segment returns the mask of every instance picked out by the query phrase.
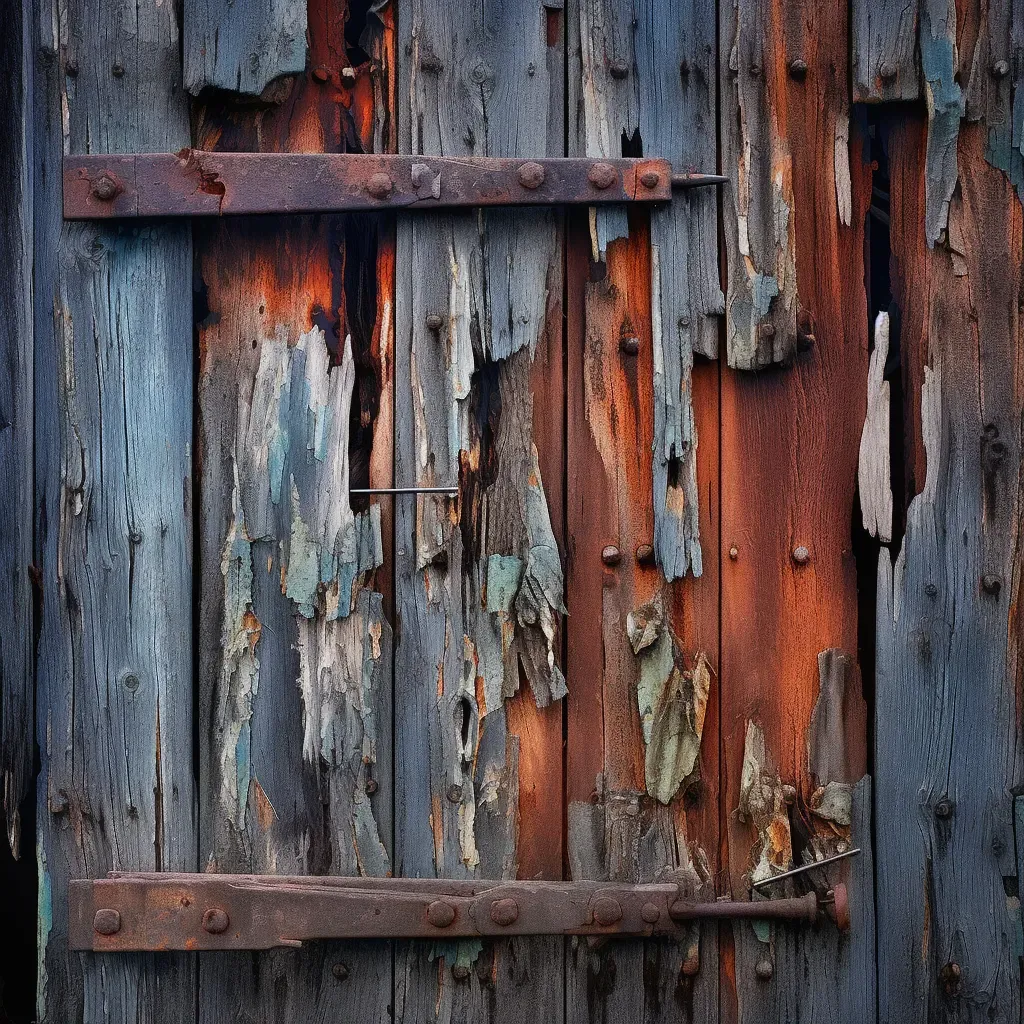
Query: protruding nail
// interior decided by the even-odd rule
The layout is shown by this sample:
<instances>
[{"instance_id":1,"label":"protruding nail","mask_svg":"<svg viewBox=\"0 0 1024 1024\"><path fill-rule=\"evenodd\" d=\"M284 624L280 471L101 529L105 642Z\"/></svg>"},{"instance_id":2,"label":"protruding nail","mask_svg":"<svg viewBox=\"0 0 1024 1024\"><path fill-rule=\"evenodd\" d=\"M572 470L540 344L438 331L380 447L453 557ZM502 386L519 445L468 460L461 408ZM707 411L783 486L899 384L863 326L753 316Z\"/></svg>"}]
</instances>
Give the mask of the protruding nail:
<instances>
[{"instance_id":1,"label":"protruding nail","mask_svg":"<svg viewBox=\"0 0 1024 1024\"><path fill-rule=\"evenodd\" d=\"M624 60L620 58L612 61L609 66L610 73L613 78L620 80L625 79L629 73L629 64Z\"/></svg>"},{"instance_id":2,"label":"protruding nail","mask_svg":"<svg viewBox=\"0 0 1024 1024\"><path fill-rule=\"evenodd\" d=\"M115 934L120 930L121 924L121 918L118 910L107 908L96 910L94 917L94 930L99 934L107 936Z\"/></svg>"},{"instance_id":3,"label":"protruding nail","mask_svg":"<svg viewBox=\"0 0 1024 1024\"><path fill-rule=\"evenodd\" d=\"M934 810L935 816L942 820L947 820L952 816L954 808L952 802L948 799L944 798L936 803Z\"/></svg>"},{"instance_id":4,"label":"protruding nail","mask_svg":"<svg viewBox=\"0 0 1024 1024\"><path fill-rule=\"evenodd\" d=\"M440 314L434 313L429 313L425 318L425 324L428 329L432 331L439 331L443 325L443 318Z\"/></svg>"},{"instance_id":5,"label":"protruding nail","mask_svg":"<svg viewBox=\"0 0 1024 1024\"><path fill-rule=\"evenodd\" d=\"M943 966L939 972L939 981L946 995L951 998L959 995L962 983L962 971L960 965L951 961Z\"/></svg>"},{"instance_id":6,"label":"protruding nail","mask_svg":"<svg viewBox=\"0 0 1024 1024\"><path fill-rule=\"evenodd\" d=\"M809 550L806 546L800 545L793 549L792 554L792 559L794 563L801 566L807 564L810 559L810 554Z\"/></svg>"},{"instance_id":7,"label":"protruding nail","mask_svg":"<svg viewBox=\"0 0 1024 1024\"><path fill-rule=\"evenodd\" d=\"M765 322L760 325L759 329L759 333L762 338L766 340L769 340L773 338L775 334L775 326L770 322Z\"/></svg>"},{"instance_id":8,"label":"protruding nail","mask_svg":"<svg viewBox=\"0 0 1024 1024\"><path fill-rule=\"evenodd\" d=\"M892 82L897 76L897 68L890 62L883 62L879 69L879 75L883 82Z\"/></svg>"},{"instance_id":9,"label":"protruding nail","mask_svg":"<svg viewBox=\"0 0 1024 1024\"><path fill-rule=\"evenodd\" d=\"M425 72L437 74L443 70L444 65L440 58L435 54L431 52L427 52L420 58L420 69Z\"/></svg>"},{"instance_id":10,"label":"protruding nail","mask_svg":"<svg viewBox=\"0 0 1024 1024\"><path fill-rule=\"evenodd\" d=\"M230 922L227 912L221 908L209 908L204 912L202 920L202 926L205 931L210 934L221 934L228 930Z\"/></svg>"},{"instance_id":11,"label":"protruding nail","mask_svg":"<svg viewBox=\"0 0 1024 1024\"><path fill-rule=\"evenodd\" d=\"M605 190L610 187L617 181L618 175L616 170L611 164L604 162L596 162L590 168L588 175L588 181L596 188L600 190Z\"/></svg>"},{"instance_id":12,"label":"protruding nail","mask_svg":"<svg viewBox=\"0 0 1024 1024\"><path fill-rule=\"evenodd\" d=\"M791 785L782 785L782 793L785 804L790 805L794 805L796 798L796 788Z\"/></svg>"},{"instance_id":13,"label":"protruding nail","mask_svg":"<svg viewBox=\"0 0 1024 1024\"><path fill-rule=\"evenodd\" d=\"M794 79L800 81L806 78L808 67L807 62L801 58L795 58L789 62L788 68L790 76Z\"/></svg>"},{"instance_id":14,"label":"protruding nail","mask_svg":"<svg viewBox=\"0 0 1024 1024\"><path fill-rule=\"evenodd\" d=\"M738 545L734 544L730 546L728 553L731 560L736 561L739 555Z\"/></svg>"},{"instance_id":15,"label":"protruding nail","mask_svg":"<svg viewBox=\"0 0 1024 1024\"><path fill-rule=\"evenodd\" d=\"M612 545L607 545L602 549L601 556L602 562L606 565L611 566L618 565L621 559L621 553L619 547Z\"/></svg>"},{"instance_id":16,"label":"protruding nail","mask_svg":"<svg viewBox=\"0 0 1024 1024\"><path fill-rule=\"evenodd\" d=\"M985 574L982 578L982 587L985 592L997 598L1001 590L1002 582L1001 578L997 575L993 574Z\"/></svg>"},{"instance_id":17,"label":"protruding nail","mask_svg":"<svg viewBox=\"0 0 1024 1024\"><path fill-rule=\"evenodd\" d=\"M115 77L120 78L125 74L125 68L119 61L112 64L111 72Z\"/></svg>"},{"instance_id":18,"label":"protruding nail","mask_svg":"<svg viewBox=\"0 0 1024 1024\"><path fill-rule=\"evenodd\" d=\"M638 354L640 346L639 339L634 335L629 334L621 336L619 345L620 351L627 355L634 356Z\"/></svg>"},{"instance_id":19,"label":"protruding nail","mask_svg":"<svg viewBox=\"0 0 1024 1024\"><path fill-rule=\"evenodd\" d=\"M773 975L773 964L770 958L766 956L762 956L757 961L755 967L755 973L757 978L762 981L767 981L771 979Z\"/></svg>"},{"instance_id":20,"label":"protruding nail","mask_svg":"<svg viewBox=\"0 0 1024 1024\"><path fill-rule=\"evenodd\" d=\"M357 77L355 69L349 66L346 66L341 69L340 73L342 80L351 83L355 81Z\"/></svg>"},{"instance_id":21,"label":"protruding nail","mask_svg":"<svg viewBox=\"0 0 1024 1024\"><path fill-rule=\"evenodd\" d=\"M332 968L332 973L335 979L339 981L345 981L349 976L349 969L346 964L340 962L334 964Z\"/></svg>"},{"instance_id":22,"label":"protruding nail","mask_svg":"<svg viewBox=\"0 0 1024 1024\"><path fill-rule=\"evenodd\" d=\"M496 900L491 906L490 915L493 922L501 926L506 927L512 924L518 919L519 913L519 908L517 903L514 899L508 898Z\"/></svg>"},{"instance_id":23,"label":"protruding nail","mask_svg":"<svg viewBox=\"0 0 1024 1024\"><path fill-rule=\"evenodd\" d=\"M429 904L427 910L427 918L430 924L438 928L445 928L449 926L454 922L456 915L455 907L451 904L442 900L436 900Z\"/></svg>"},{"instance_id":24,"label":"protruding nail","mask_svg":"<svg viewBox=\"0 0 1024 1024\"><path fill-rule=\"evenodd\" d=\"M365 790L366 794L372 796L378 791L379 786L376 779L370 778L365 782Z\"/></svg>"},{"instance_id":25,"label":"protruding nail","mask_svg":"<svg viewBox=\"0 0 1024 1024\"><path fill-rule=\"evenodd\" d=\"M649 544L642 544L637 546L635 553L635 557L638 563L644 565L649 565L654 563L655 559L655 553L653 545Z\"/></svg>"}]
</instances>

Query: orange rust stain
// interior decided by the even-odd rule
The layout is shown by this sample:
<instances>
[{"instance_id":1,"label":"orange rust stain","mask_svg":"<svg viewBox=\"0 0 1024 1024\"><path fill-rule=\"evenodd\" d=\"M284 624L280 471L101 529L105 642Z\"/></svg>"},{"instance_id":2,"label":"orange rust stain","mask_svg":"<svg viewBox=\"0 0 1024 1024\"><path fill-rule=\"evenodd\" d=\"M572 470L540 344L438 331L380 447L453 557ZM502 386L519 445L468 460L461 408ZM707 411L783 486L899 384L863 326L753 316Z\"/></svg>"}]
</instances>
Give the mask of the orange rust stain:
<instances>
[{"instance_id":1,"label":"orange rust stain","mask_svg":"<svg viewBox=\"0 0 1024 1024\"><path fill-rule=\"evenodd\" d=\"M440 794L435 792L432 796L432 809L429 822L433 838L435 867L440 869L443 863L444 838L443 813Z\"/></svg>"},{"instance_id":2,"label":"orange rust stain","mask_svg":"<svg viewBox=\"0 0 1024 1024\"><path fill-rule=\"evenodd\" d=\"M251 609L247 609L243 616L243 628L248 635L248 639L250 650L254 650L260 639L262 626L254 613Z\"/></svg>"},{"instance_id":3,"label":"orange rust stain","mask_svg":"<svg viewBox=\"0 0 1024 1024\"><path fill-rule=\"evenodd\" d=\"M196 939L190 937L184 942L185 949L190 951L195 950L199 947Z\"/></svg>"},{"instance_id":4,"label":"orange rust stain","mask_svg":"<svg viewBox=\"0 0 1024 1024\"><path fill-rule=\"evenodd\" d=\"M253 779L252 784L257 820L263 832L269 832L276 820L276 814L268 797L257 780Z\"/></svg>"}]
</instances>

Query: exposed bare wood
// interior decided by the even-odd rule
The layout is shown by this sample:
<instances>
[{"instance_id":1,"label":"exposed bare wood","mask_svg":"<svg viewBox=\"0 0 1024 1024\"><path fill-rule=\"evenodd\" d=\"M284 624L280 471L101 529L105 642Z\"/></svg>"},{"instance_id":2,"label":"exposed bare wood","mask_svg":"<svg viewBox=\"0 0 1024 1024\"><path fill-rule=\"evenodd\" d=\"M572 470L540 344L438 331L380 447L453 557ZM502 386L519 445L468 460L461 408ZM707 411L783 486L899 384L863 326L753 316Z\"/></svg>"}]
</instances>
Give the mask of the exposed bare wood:
<instances>
[{"instance_id":1,"label":"exposed bare wood","mask_svg":"<svg viewBox=\"0 0 1024 1024\"><path fill-rule=\"evenodd\" d=\"M860 443L858 470L858 483L863 526L868 533L886 544L891 540L893 511L890 475L890 385L883 377L889 350L889 314L884 312L877 316L874 327L874 345L869 362L867 388L867 411Z\"/></svg>"}]
</instances>

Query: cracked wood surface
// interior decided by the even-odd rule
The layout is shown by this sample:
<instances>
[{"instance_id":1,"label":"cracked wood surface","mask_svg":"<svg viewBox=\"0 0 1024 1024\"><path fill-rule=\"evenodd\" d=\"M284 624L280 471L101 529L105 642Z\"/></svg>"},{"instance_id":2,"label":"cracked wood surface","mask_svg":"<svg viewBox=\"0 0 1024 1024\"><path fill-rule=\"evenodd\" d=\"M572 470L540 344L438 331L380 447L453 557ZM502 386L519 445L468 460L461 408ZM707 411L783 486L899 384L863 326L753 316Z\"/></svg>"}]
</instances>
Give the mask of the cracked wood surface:
<instances>
[{"instance_id":1,"label":"cracked wood surface","mask_svg":"<svg viewBox=\"0 0 1024 1024\"><path fill-rule=\"evenodd\" d=\"M749 235L751 256L768 239L773 253L815 254L785 266L786 284L774 302L781 303L790 288L795 304L784 306L786 335L795 343L796 294L813 327L814 345L788 348L793 365L783 372L754 375L723 368L721 428L722 534L722 639L721 690L723 817L729 877L734 898L744 898L750 882L849 845L870 846L866 752L866 714L856 662L858 602L851 525L868 366L866 302L863 287L863 223L871 191L857 126L849 126L850 226L845 225L834 178L837 129L848 123L846 5L838 2L788 5L739 1L722 5L723 128L736 114L724 96L738 96L751 148L744 156L724 140L723 165L742 178L752 161L748 213L767 234ZM740 923L722 931L721 1020L772 1021L794 1017L798 1006L815 1006L815 1019L867 1021L875 1017L870 912L865 927L842 937L821 928L812 933ZM735 208L726 196L726 234L730 267L729 336L749 322L735 275L748 280ZM868 911L872 901L870 874L860 864L847 879L853 902ZM798 891L824 881L807 875L784 885ZM782 310L771 307L776 341L783 331ZM816 738L828 735L829 758L815 748ZM785 218L767 216L776 201L784 202ZM786 62L804 60L806 69L795 76ZM829 875L839 880L849 866Z\"/></svg>"},{"instance_id":2,"label":"cracked wood surface","mask_svg":"<svg viewBox=\"0 0 1024 1024\"><path fill-rule=\"evenodd\" d=\"M291 874L385 875L391 868L391 629L384 614L388 575L382 570L391 519L378 505L351 509L348 487L391 484L391 293L393 246L387 223L351 215L243 220L196 233L197 260L208 313L200 325L199 407L201 472L200 861L205 870ZM390 109L392 27L388 15L373 19L368 35L376 71L363 64L352 87L340 76L349 63L344 36L345 10L335 5L313 4L310 12L312 61L330 72L323 83L306 74L276 83L275 104L256 114L211 99L194 110L197 139L204 148L284 150L367 149L388 144L389 136L381 111ZM370 1021L387 1020L392 959L388 944L325 942L294 951L223 954L201 959L199 1019L258 1021L340 1015Z\"/></svg>"},{"instance_id":3,"label":"cracked wood surface","mask_svg":"<svg viewBox=\"0 0 1024 1024\"><path fill-rule=\"evenodd\" d=\"M919 119L896 122L889 137L893 213L891 237L907 316L903 326L906 393L923 471L908 511L904 542L895 563L883 548L878 576L876 763L877 789L880 1020L1018 1021L1020 1012L1017 875L1012 787L1022 778L1018 734L1020 555L1020 443L1022 396L1022 340L1019 313L1024 217L1009 180L986 163L984 128L962 126L959 135L960 190L950 206L950 236L958 239L957 249L929 248L921 226L928 200L925 130Z\"/></svg>"},{"instance_id":4,"label":"cracked wood surface","mask_svg":"<svg viewBox=\"0 0 1024 1024\"><path fill-rule=\"evenodd\" d=\"M191 466L192 402L188 382L192 373L191 252L188 226L151 224L132 231L60 223L59 170L62 152L167 151L189 142L187 111L180 85L179 30L174 4L136 6L116 1L98 7L77 2L36 8L35 151L36 524L43 607L38 653L37 730L42 770L37 782L37 843L40 935L37 1012L40 1020L186 1021L194 1018L194 962L182 954L140 954L113 959L68 954L66 892L69 877L102 876L106 870L195 870L192 767Z\"/></svg>"},{"instance_id":5,"label":"cracked wood surface","mask_svg":"<svg viewBox=\"0 0 1024 1024\"><path fill-rule=\"evenodd\" d=\"M396 873L416 877L558 877L561 872L561 705L566 686L560 670L562 400L560 215L551 209L398 216L396 311L396 463L398 485L461 485L459 501L430 495L400 500L396 507L396 590L398 633L396 660ZM485 4L453 14L449 5L430 0L408 4L399 20L401 152L451 156L563 156L562 105L564 70L561 13L535 5ZM407 1020L559 1020L562 1013L562 941L556 937L397 946L395 1012Z\"/></svg>"}]
</instances>

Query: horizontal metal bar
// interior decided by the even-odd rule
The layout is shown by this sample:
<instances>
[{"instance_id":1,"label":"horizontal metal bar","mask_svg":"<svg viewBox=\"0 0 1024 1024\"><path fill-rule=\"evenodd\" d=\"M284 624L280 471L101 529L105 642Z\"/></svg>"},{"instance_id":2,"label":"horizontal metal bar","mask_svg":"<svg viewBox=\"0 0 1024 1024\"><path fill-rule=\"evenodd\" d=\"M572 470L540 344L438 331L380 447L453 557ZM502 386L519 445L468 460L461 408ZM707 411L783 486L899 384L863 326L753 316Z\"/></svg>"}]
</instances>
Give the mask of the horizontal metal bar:
<instances>
[{"instance_id":1,"label":"horizontal metal bar","mask_svg":"<svg viewBox=\"0 0 1024 1024\"><path fill-rule=\"evenodd\" d=\"M490 206L588 205L670 201L673 187L686 188L728 181L720 175L674 174L668 160L565 158L536 159L474 158L358 154L215 153L187 149L176 153L64 156L64 216L69 219L220 216L238 214L289 214L354 210L429 209Z\"/></svg>"},{"instance_id":2,"label":"horizontal metal bar","mask_svg":"<svg viewBox=\"0 0 1024 1024\"><path fill-rule=\"evenodd\" d=\"M412 494L459 494L459 489L457 485L452 487L401 487L379 488L350 488L350 495L389 495Z\"/></svg>"},{"instance_id":3,"label":"horizontal metal bar","mask_svg":"<svg viewBox=\"0 0 1024 1024\"><path fill-rule=\"evenodd\" d=\"M857 855L861 853L861 848L852 848L843 852L812 863L806 864L770 877L765 878L753 883L752 888L757 890L778 882L803 874L814 869L823 867Z\"/></svg>"},{"instance_id":4,"label":"horizontal metal bar","mask_svg":"<svg viewBox=\"0 0 1024 1024\"><path fill-rule=\"evenodd\" d=\"M450 938L510 935L676 935L684 922L704 918L750 918L814 922L820 909L815 893L791 899L698 903L680 898L678 886L668 883L634 885L592 882L467 881L431 879L254 876L199 874L142 873L113 875L107 879L71 881L69 896L69 940L71 948L101 951L262 949L299 945L306 940L344 938Z\"/></svg>"}]
</instances>

